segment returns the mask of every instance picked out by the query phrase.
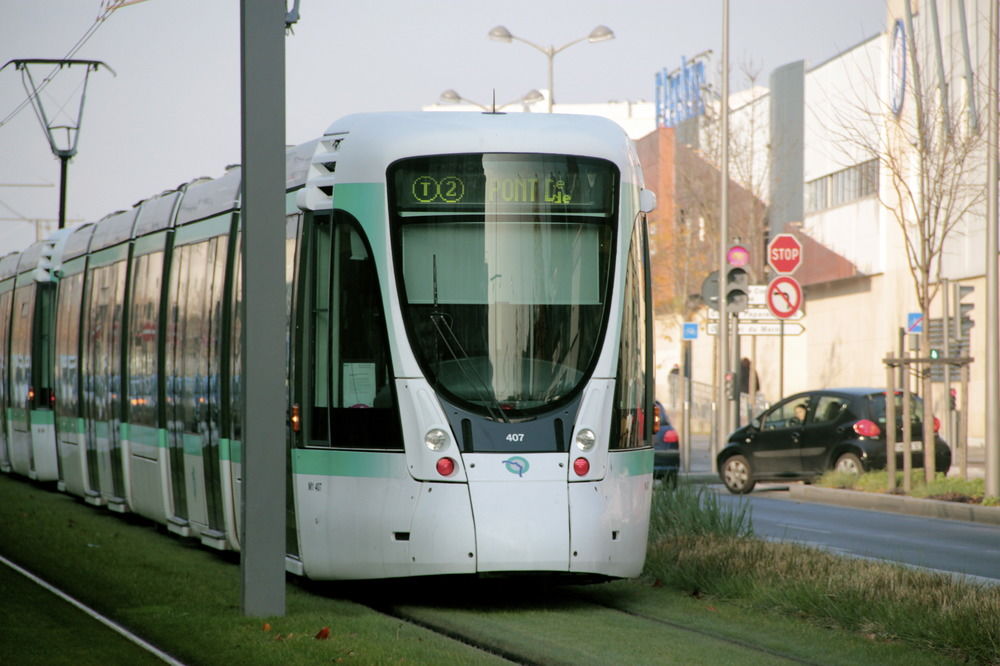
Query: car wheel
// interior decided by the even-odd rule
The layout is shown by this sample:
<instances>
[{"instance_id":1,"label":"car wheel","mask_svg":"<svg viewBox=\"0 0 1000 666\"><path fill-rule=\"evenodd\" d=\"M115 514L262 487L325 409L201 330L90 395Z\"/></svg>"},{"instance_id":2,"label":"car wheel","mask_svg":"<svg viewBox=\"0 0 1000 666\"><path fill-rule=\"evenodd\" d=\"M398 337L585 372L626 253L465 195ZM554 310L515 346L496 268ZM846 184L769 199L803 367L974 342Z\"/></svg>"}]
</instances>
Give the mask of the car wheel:
<instances>
[{"instance_id":1,"label":"car wheel","mask_svg":"<svg viewBox=\"0 0 1000 666\"><path fill-rule=\"evenodd\" d=\"M731 493L738 494L743 494L748 493L753 489L755 482L752 478L751 466L747 459L741 455L733 455L724 462L722 478L726 487Z\"/></svg>"},{"instance_id":2,"label":"car wheel","mask_svg":"<svg viewBox=\"0 0 1000 666\"><path fill-rule=\"evenodd\" d=\"M861 475L864 471L860 460L858 456L852 453L845 453L838 458L834 467L835 471L856 475Z\"/></svg>"}]
</instances>

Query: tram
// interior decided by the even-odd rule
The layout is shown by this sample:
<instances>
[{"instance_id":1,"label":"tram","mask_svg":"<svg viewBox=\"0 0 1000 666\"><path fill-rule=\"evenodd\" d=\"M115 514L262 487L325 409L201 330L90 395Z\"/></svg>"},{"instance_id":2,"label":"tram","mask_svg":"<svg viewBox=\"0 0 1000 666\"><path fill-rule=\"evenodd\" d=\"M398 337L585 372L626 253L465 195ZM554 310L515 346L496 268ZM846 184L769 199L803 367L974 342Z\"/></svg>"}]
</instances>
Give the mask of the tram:
<instances>
[{"instance_id":1,"label":"tram","mask_svg":"<svg viewBox=\"0 0 1000 666\"><path fill-rule=\"evenodd\" d=\"M321 137L287 150L285 231L287 344L287 437L288 471L287 516L287 571L317 580L538 572L604 577L638 576L644 563L653 479L652 321L645 213L654 209L632 143L615 123L596 117L543 114L461 113L380 113L345 116ZM57 482L59 489L114 511L137 513L212 548L239 550L241 493L240 168L231 166L221 178L199 179L0 259L0 470Z\"/></svg>"}]
</instances>

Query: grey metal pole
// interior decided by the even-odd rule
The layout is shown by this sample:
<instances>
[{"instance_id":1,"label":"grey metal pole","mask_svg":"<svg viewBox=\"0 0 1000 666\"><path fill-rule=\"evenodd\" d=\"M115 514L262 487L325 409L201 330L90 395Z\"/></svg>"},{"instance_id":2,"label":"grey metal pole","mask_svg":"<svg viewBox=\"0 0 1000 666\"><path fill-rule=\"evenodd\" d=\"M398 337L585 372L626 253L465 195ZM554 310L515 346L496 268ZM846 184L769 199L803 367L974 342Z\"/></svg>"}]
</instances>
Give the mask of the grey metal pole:
<instances>
[{"instance_id":1,"label":"grey metal pole","mask_svg":"<svg viewBox=\"0 0 1000 666\"><path fill-rule=\"evenodd\" d=\"M911 426L912 422L910 380L909 352L904 352L901 356L901 366L904 370L902 385L902 420L903 490L908 495L912 489L912 455Z\"/></svg>"},{"instance_id":2,"label":"grey metal pole","mask_svg":"<svg viewBox=\"0 0 1000 666\"><path fill-rule=\"evenodd\" d=\"M241 0L242 212L242 360L243 422L241 535L241 603L244 616L276 616L285 615L285 541L287 452L284 400L275 398L286 394L285 369L286 328L284 270L285 168L285 1L270 0Z\"/></svg>"},{"instance_id":3,"label":"grey metal pole","mask_svg":"<svg viewBox=\"0 0 1000 666\"><path fill-rule=\"evenodd\" d=\"M944 277L941 281L942 309L941 326L943 346L943 354L946 359L950 359L954 350L951 343L952 335L952 323L950 305L950 294L952 287L950 280ZM952 367L950 363L945 363L943 367L944 395L946 402L943 411L945 415L944 423L945 431L945 440L949 445L954 446L954 437L953 418L954 412L951 408L951 391Z\"/></svg>"},{"instance_id":4,"label":"grey metal pole","mask_svg":"<svg viewBox=\"0 0 1000 666\"><path fill-rule=\"evenodd\" d=\"M1000 330L998 326L998 226L998 174L997 170L998 150L998 114L997 109L998 73L998 34L999 30L997 0L990 1L989 53L989 80L986 98L991 101L988 105L987 180L987 255L986 259L987 275L986 301L985 305L987 325L986 356L986 390L985 401L986 427L985 438L986 452L985 493L991 496L1000 496L1000 384L1000 368L998 364L998 348L1000 344Z\"/></svg>"},{"instance_id":5,"label":"grey metal pole","mask_svg":"<svg viewBox=\"0 0 1000 666\"><path fill-rule=\"evenodd\" d=\"M718 425L716 435L713 439L710 454L713 472L718 472L714 457L723 444L728 434L727 422L728 415L725 377L730 368L729 349L729 321L725 290L726 284L728 238L729 234L728 193L729 157L728 143L729 139L729 101L729 0L723 0L722 50L722 74L720 108L721 126L720 209L719 250L719 296L718 300L719 320L718 338L719 354L717 410L716 415Z\"/></svg>"},{"instance_id":6,"label":"grey metal pole","mask_svg":"<svg viewBox=\"0 0 1000 666\"><path fill-rule=\"evenodd\" d=\"M548 113L553 113L554 95L554 60L555 52L551 45L546 52L548 59L548 83L549 87L548 96Z\"/></svg>"},{"instance_id":7,"label":"grey metal pole","mask_svg":"<svg viewBox=\"0 0 1000 666\"><path fill-rule=\"evenodd\" d=\"M885 410L886 416L886 456L888 484L887 490L891 493L896 490L896 458L895 454L896 444L896 426L897 422L895 404L895 369L892 364L892 357L891 352L886 367L886 406Z\"/></svg>"},{"instance_id":8,"label":"grey metal pole","mask_svg":"<svg viewBox=\"0 0 1000 666\"><path fill-rule=\"evenodd\" d=\"M58 229L62 229L65 227L66 213L66 196L67 186L68 164L71 155L67 154L60 154L60 185L59 206Z\"/></svg>"}]
</instances>

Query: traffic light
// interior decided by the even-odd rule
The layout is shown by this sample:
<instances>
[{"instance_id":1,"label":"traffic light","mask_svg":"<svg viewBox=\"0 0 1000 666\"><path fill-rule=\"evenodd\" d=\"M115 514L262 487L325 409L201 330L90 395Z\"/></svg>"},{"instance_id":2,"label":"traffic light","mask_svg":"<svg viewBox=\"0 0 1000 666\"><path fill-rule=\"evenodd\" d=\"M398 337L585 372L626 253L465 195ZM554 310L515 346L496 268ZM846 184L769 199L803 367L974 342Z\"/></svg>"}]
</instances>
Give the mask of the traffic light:
<instances>
[{"instance_id":1,"label":"traffic light","mask_svg":"<svg viewBox=\"0 0 1000 666\"><path fill-rule=\"evenodd\" d=\"M954 327L953 338L957 343L957 348L953 353L957 355L969 355L969 345L971 329L975 324L970 315L974 307L974 303L961 302L975 290L973 286L962 285L956 282L954 286Z\"/></svg>"},{"instance_id":2,"label":"traffic light","mask_svg":"<svg viewBox=\"0 0 1000 666\"><path fill-rule=\"evenodd\" d=\"M718 310L718 271L712 271L703 281L700 294L703 301L708 307L714 310Z\"/></svg>"},{"instance_id":3,"label":"traffic light","mask_svg":"<svg viewBox=\"0 0 1000 666\"><path fill-rule=\"evenodd\" d=\"M954 411L956 408L956 403L957 391L954 387L950 389L949 404L950 410Z\"/></svg>"},{"instance_id":4,"label":"traffic light","mask_svg":"<svg viewBox=\"0 0 1000 666\"><path fill-rule=\"evenodd\" d=\"M737 267L732 267L727 270L726 277L725 292L728 312L733 313L741 312L747 309L749 299L748 291L749 289L749 280L747 272L743 268Z\"/></svg>"},{"instance_id":5,"label":"traffic light","mask_svg":"<svg viewBox=\"0 0 1000 666\"><path fill-rule=\"evenodd\" d=\"M933 360L938 360L940 357L940 350L936 348L932 348L929 353L930 355L930 359Z\"/></svg>"},{"instance_id":6,"label":"traffic light","mask_svg":"<svg viewBox=\"0 0 1000 666\"><path fill-rule=\"evenodd\" d=\"M737 398L736 388L735 373L733 372L725 372L725 394L729 399L733 399Z\"/></svg>"}]
</instances>

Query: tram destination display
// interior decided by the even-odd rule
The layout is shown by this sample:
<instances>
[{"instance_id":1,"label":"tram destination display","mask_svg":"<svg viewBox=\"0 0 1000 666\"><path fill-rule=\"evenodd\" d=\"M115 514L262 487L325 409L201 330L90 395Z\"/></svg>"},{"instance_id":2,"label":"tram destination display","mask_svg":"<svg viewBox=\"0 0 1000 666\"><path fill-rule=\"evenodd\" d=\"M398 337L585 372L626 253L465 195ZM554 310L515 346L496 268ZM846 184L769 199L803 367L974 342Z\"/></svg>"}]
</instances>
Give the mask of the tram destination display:
<instances>
[{"instance_id":1,"label":"tram destination display","mask_svg":"<svg viewBox=\"0 0 1000 666\"><path fill-rule=\"evenodd\" d=\"M600 159L565 156L510 154L472 154L422 157L400 161L390 168L390 181L393 187L392 197L398 213L403 216L433 212L437 214L500 211L506 212L567 213L609 217L613 214L617 188L617 169L610 163Z\"/></svg>"}]
</instances>

